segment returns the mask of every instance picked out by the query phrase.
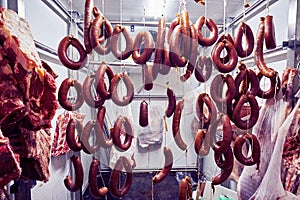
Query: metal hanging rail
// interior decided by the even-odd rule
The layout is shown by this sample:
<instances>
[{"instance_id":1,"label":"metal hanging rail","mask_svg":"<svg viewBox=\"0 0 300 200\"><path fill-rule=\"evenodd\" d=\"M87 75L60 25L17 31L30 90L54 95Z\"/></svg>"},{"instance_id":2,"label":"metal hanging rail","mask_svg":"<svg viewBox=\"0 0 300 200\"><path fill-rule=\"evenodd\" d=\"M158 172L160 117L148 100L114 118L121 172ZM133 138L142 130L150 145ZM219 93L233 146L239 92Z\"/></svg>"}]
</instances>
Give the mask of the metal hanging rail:
<instances>
[{"instance_id":1,"label":"metal hanging rail","mask_svg":"<svg viewBox=\"0 0 300 200\"><path fill-rule=\"evenodd\" d=\"M251 17L250 18L254 16L258 13L264 10L266 5L268 2L269 1L263 0L256 0L251 6L245 10L245 16L246 14L248 18ZM229 26L225 28L227 29L233 26L241 20L242 20L243 16L244 16L244 12L242 12L234 18L227 26ZM269 3L269 7L270 6L280 0L270 0ZM250 13L250 16L249 15Z\"/></svg>"}]
</instances>

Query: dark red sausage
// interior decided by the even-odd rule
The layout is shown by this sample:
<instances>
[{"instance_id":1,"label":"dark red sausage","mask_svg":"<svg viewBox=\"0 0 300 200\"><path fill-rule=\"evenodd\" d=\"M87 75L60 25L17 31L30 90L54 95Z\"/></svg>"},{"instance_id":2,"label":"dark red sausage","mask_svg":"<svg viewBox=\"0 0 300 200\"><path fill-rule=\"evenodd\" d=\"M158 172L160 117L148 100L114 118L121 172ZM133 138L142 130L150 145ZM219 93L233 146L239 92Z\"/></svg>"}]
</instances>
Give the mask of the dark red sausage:
<instances>
[{"instance_id":1,"label":"dark red sausage","mask_svg":"<svg viewBox=\"0 0 300 200\"><path fill-rule=\"evenodd\" d=\"M65 36L60 42L58 48L58 56L62 64L66 67L72 70L77 70L84 66L86 64L87 60L87 54L84 48L78 39L75 38L71 36ZM78 51L79 55L79 60L77 61L72 60L68 55L67 53L69 45L71 45Z\"/></svg>"},{"instance_id":2,"label":"dark red sausage","mask_svg":"<svg viewBox=\"0 0 300 200\"><path fill-rule=\"evenodd\" d=\"M140 104L139 120L139 125L143 127L149 126L148 125L148 104L144 99Z\"/></svg>"},{"instance_id":3,"label":"dark red sausage","mask_svg":"<svg viewBox=\"0 0 300 200\"><path fill-rule=\"evenodd\" d=\"M233 111L233 121L235 122L236 126L244 130L252 128L256 123L258 119L259 113L259 107L254 95L250 94L246 95L247 94L243 94L240 98ZM251 108L251 112L250 117L246 120L242 119L241 116L242 107L243 107L245 103L246 103L249 102Z\"/></svg>"},{"instance_id":4,"label":"dark red sausage","mask_svg":"<svg viewBox=\"0 0 300 200\"><path fill-rule=\"evenodd\" d=\"M248 89L248 84L247 69L245 64L241 63L240 64L238 68L239 68L239 72L235 78L235 82L236 92L235 99L237 100L239 99L241 95L246 93Z\"/></svg>"},{"instance_id":5,"label":"dark red sausage","mask_svg":"<svg viewBox=\"0 0 300 200\"><path fill-rule=\"evenodd\" d=\"M163 75L167 75L170 72L171 68L171 61L169 55L169 46L166 42L164 45L163 54L163 60L162 64L161 64L158 72Z\"/></svg>"},{"instance_id":6,"label":"dark red sausage","mask_svg":"<svg viewBox=\"0 0 300 200\"><path fill-rule=\"evenodd\" d=\"M256 136L252 134L246 133L242 135L240 135L238 136L235 141L234 146L234 154L237 160L244 165L250 166L256 164L257 164L257 168L259 166L260 158L260 151L261 151L259 142ZM249 156L245 156L244 157L242 148L246 141L247 140L248 140L250 144L251 148L251 155Z\"/></svg>"},{"instance_id":7,"label":"dark red sausage","mask_svg":"<svg viewBox=\"0 0 300 200\"><path fill-rule=\"evenodd\" d=\"M121 156L117 161L111 174L109 184L110 191L113 196L117 198L121 198L125 196L128 192L131 186L132 182L133 173L132 172L132 167L128 158ZM124 168L126 172L126 178L125 182L121 187L119 186L120 180L120 176L121 170Z\"/></svg>"},{"instance_id":8,"label":"dark red sausage","mask_svg":"<svg viewBox=\"0 0 300 200\"><path fill-rule=\"evenodd\" d=\"M94 2L94 0L87 0L85 1L84 14L84 25L83 29L84 39L84 44L87 54L91 53L92 49L90 42L89 33L92 20L92 13Z\"/></svg>"},{"instance_id":9,"label":"dark red sausage","mask_svg":"<svg viewBox=\"0 0 300 200\"><path fill-rule=\"evenodd\" d=\"M94 145L90 145L89 140L90 134L92 133L92 129L96 127L95 126L96 122L94 121L89 121L84 127L83 132L81 137L81 141L83 146L83 151L88 154L93 154L98 151L98 150L100 147L99 141L100 139L97 133L96 136L96 141Z\"/></svg>"},{"instance_id":10,"label":"dark red sausage","mask_svg":"<svg viewBox=\"0 0 300 200\"><path fill-rule=\"evenodd\" d=\"M128 58L129 58L132 53L133 49L133 39L130 34L128 30L125 26L116 25L113 30L113 34L111 40L111 51L116 58L120 60L124 60ZM122 33L124 37L126 42L125 45L126 45L124 50L120 52L118 49L118 41L121 33Z\"/></svg>"},{"instance_id":11,"label":"dark red sausage","mask_svg":"<svg viewBox=\"0 0 300 200\"><path fill-rule=\"evenodd\" d=\"M172 33L170 40L170 53L169 51L171 61L173 67L177 66L178 67L185 67L188 61L182 54L180 49L181 47L179 40L180 40L180 36L182 35L183 27L183 25L177 25Z\"/></svg>"},{"instance_id":12,"label":"dark red sausage","mask_svg":"<svg viewBox=\"0 0 300 200\"><path fill-rule=\"evenodd\" d=\"M154 58L153 63L153 68L155 72L154 77L152 78L156 79L158 72L160 68L160 66L163 61L164 46L166 31L166 21L165 17L161 17L161 18L158 23L158 31L156 41Z\"/></svg>"},{"instance_id":13,"label":"dark red sausage","mask_svg":"<svg viewBox=\"0 0 300 200\"><path fill-rule=\"evenodd\" d=\"M127 73L117 73L119 74L115 74L115 75L111 81L110 89L111 93L111 98L113 102L117 105L121 106L125 106L129 104L130 104L133 99L134 93L134 87L131 79L128 75ZM121 98L118 94L117 88L119 83L122 78L124 80L125 86L127 90L127 94Z\"/></svg>"},{"instance_id":14,"label":"dark red sausage","mask_svg":"<svg viewBox=\"0 0 300 200\"><path fill-rule=\"evenodd\" d=\"M113 145L111 137L107 139L105 135L104 122L105 118L106 108L104 106L100 106L102 107L98 108L97 116L97 120L95 126L95 132L98 138L98 143L101 147L105 148L109 148Z\"/></svg>"},{"instance_id":15,"label":"dark red sausage","mask_svg":"<svg viewBox=\"0 0 300 200\"><path fill-rule=\"evenodd\" d=\"M119 116L116 120L112 131L111 133L112 141L116 148L120 151L125 151L129 149L131 145L134 135L133 126L131 122L127 117L123 116ZM126 132L125 139L122 143L121 138L121 127L124 126Z\"/></svg>"},{"instance_id":16,"label":"dark red sausage","mask_svg":"<svg viewBox=\"0 0 300 200\"><path fill-rule=\"evenodd\" d=\"M95 157L91 163L89 171L89 179L88 177L89 188L91 193L94 198L100 198L104 196L108 192L108 188L104 186L99 189L97 181L99 179L97 179L99 168L98 169L99 163L99 162Z\"/></svg>"},{"instance_id":17,"label":"dark red sausage","mask_svg":"<svg viewBox=\"0 0 300 200\"><path fill-rule=\"evenodd\" d=\"M90 39L91 45L94 50L101 55L104 55L109 53L110 52L111 38L113 31L112 27L110 23L107 19L100 15L94 19L90 29ZM102 46L101 43L102 39L99 40L99 34L100 36L101 29L105 31L106 41L106 42L105 46Z\"/></svg>"},{"instance_id":18,"label":"dark red sausage","mask_svg":"<svg viewBox=\"0 0 300 200\"><path fill-rule=\"evenodd\" d=\"M207 81L210 77L212 73L212 70L213 66L211 58L207 56L199 56L195 65L195 74L194 72L195 77L199 82L203 82Z\"/></svg>"},{"instance_id":19,"label":"dark red sausage","mask_svg":"<svg viewBox=\"0 0 300 200\"><path fill-rule=\"evenodd\" d=\"M225 40L222 42L217 43L215 48L213 52L212 53L212 59L217 69L222 73L228 73L232 71L236 66L238 61L238 56L236 51L234 47L231 43L226 40ZM225 63L222 61L221 54L223 50L226 50L229 58L228 62Z\"/></svg>"},{"instance_id":20,"label":"dark red sausage","mask_svg":"<svg viewBox=\"0 0 300 200\"><path fill-rule=\"evenodd\" d=\"M234 168L231 168L227 169L222 169L220 173L212 178L212 187L214 187L214 185L218 185L224 182L230 175L233 169Z\"/></svg>"},{"instance_id":21,"label":"dark red sausage","mask_svg":"<svg viewBox=\"0 0 300 200\"><path fill-rule=\"evenodd\" d=\"M83 86L83 96L86 103L92 108L98 108L104 104L105 100L106 99L102 99L98 93L97 94L95 87L94 90L91 88L93 87L93 83L95 79L95 75L90 75L89 77L88 75L84 81ZM92 89L93 91L92 93Z\"/></svg>"},{"instance_id":22,"label":"dark red sausage","mask_svg":"<svg viewBox=\"0 0 300 200\"><path fill-rule=\"evenodd\" d=\"M59 89L58 94L58 100L61 106L65 109L69 111L73 111L79 109L82 105L84 101L84 99L82 93L82 87L81 83L76 80L73 80L69 78L66 78L62 83ZM72 86L76 89L77 95L75 103L71 103L68 99L68 92L71 86Z\"/></svg>"},{"instance_id":23,"label":"dark red sausage","mask_svg":"<svg viewBox=\"0 0 300 200\"><path fill-rule=\"evenodd\" d=\"M96 79L97 89L97 91L101 97L101 98L106 99L110 99L111 97L111 93L110 88L111 90L110 86L108 90L107 90L105 82L105 74L107 75L109 83L110 83L114 76L114 73L111 67L105 63L103 62L102 62L99 67L95 75Z\"/></svg>"},{"instance_id":24,"label":"dark red sausage","mask_svg":"<svg viewBox=\"0 0 300 200\"><path fill-rule=\"evenodd\" d=\"M190 56L190 53L194 53L192 52L191 51L191 36L191 28L189 18L189 14L187 10L182 10L181 13L181 25L183 26L182 33L183 51L183 55L187 58L191 57ZM197 34L194 34L196 37L197 38ZM195 31L196 33L196 30Z\"/></svg>"},{"instance_id":25,"label":"dark red sausage","mask_svg":"<svg viewBox=\"0 0 300 200\"><path fill-rule=\"evenodd\" d=\"M186 176L186 177L182 179L179 185L179 200L187 200L192 199L192 181L190 177Z\"/></svg>"},{"instance_id":26,"label":"dark red sausage","mask_svg":"<svg viewBox=\"0 0 300 200\"><path fill-rule=\"evenodd\" d=\"M261 17L259 26L256 38L256 41L254 49L254 60L260 72L265 76L269 78L275 78L277 75L278 77L278 72L268 67L267 66L264 59L263 54L264 35L265 29L265 22L264 24L265 18L263 17Z\"/></svg>"},{"instance_id":27,"label":"dark red sausage","mask_svg":"<svg viewBox=\"0 0 300 200\"><path fill-rule=\"evenodd\" d=\"M198 50L197 34L195 26L192 24L190 28L190 32L191 36L190 41L191 45L190 49L191 49L189 57L189 61L188 62L186 71L184 75L181 75L180 79L184 82L185 81L191 76L194 71L197 60L197 57L199 53Z\"/></svg>"},{"instance_id":28,"label":"dark red sausage","mask_svg":"<svg viewBox=\"0 0 300 200\"><path fill-rule=\"evenodd\" d=\"M215 121L217 118L217 110L213 102L207 93L200 93L197 98L196 109L198 118L200 122L202 128L208 127L210 123ZM208 110L208 116L205 115L204 110L204 106L205 104Z\"/></svg>"},{"instance_id":29,"label":"dark red sausage","mask_svg":"<svg viewBox=\"0 0 300 200\"><path fill-rule=\"evenodd\" d=\"M136 36L134 40L133 47L132 57L134 62L138 64L145 64L150 58L152 54L154 46L154 41L152 36L150 32L148 31L140 31ZM143 40L144 42L144 49L142 53L141 52L141 47Z\"/></svg>"},{"instance_id":30,"label":"dark red sausage","mask_svg":"<svg viewBox=\"0 0 300 200\"><path fill-rule=\"evenodd\" d=\"M253 70L249 69L247 71L247 75L250 85L251 83L250 94L251 94L255 96L257 96L257 95L259 91L260 86L259 85L259 80L256 74Z\"/></svg>"},{"instance_id":31,"label":"dark red sausage","mask_svg":"<svg viewBox=\"0 0 300 200\"><path fill-rule=\"evenodd\" d=\"M167 87L168 104L166 111L165 109L165 114L168 118L171 117L175 110L176 104L176 98L175 94L171 88L169 87Z\"/></svg>"},{"instance_id":32,"label":"dark red sausage","mask_svg":"<svg viewBox=\"0 0 300 200\"><path fill-rule=\"evenodd\" d=\"M222 74L217 74L212 81L210 89L211 98L214 100L215 104L221 113L222 112L227 113L227 105L230 105L235 96L236 91L235 84L234 80L231 75L227 74L226 77ZM224 97L222 97L224 83L226 83L228 90L227 88L226 96Z\"/></svg>"},{"instance_id":33,"label":"dark red sausage","mask_svg":"<svg viewBox=\"0 0 300 200\"><path fill-rule=\"evenodd\" d=\"M223 151L217 152L219 151L214 151L214 156L215 162L218 167L222 169L229 169L233 167L233 163L234 159L232 150L233 149L229 148L225 151ZM219 141L218 140L217 145L221 145L220 143L223 141Z\"/></svg>"},{"instance_id":34,"label":"dark red sausage","mask_svg":"<svg viewBox=\"0 0 300 200\"><path fill-rule=\"evenodd\" d=\"M66 140L68 145L70 149L76 152L76 151L80 151L82 149L82 145L80 140L79 138L82 133L83 129L83 125L77 120L75 119L71 119L68 123L66 130ZM77 130L78 135L76 140L75 130Z\"/></svg>"},{"instance_id":35,"label":"dark red sausage","mask_svg":"<svg viewBox=\"0 0 300 200\"><path fill-rule=\"evenodd\" d=\"M68 175L64 180L65 187L70 191L73 192L77 191L82 187L83 183L83 167L81 162L80 157L73 155L70 159L73 164L75 172L76 179L75 182L73 181L72 176Z\"/></svg>"},{"instance_id":36,"label":"dark red sausage","mask_svg":"<svg viewBox=\"0 0 300 200\"><path fill-rule=\"evenodd\" d=\"M228 115L223 115L222 117L223 133L222 140L218 142L216 142L213 146L213 150L219 153L226 152L227 152L228 149L231 148L230 145L233 138L232 127L230 121L230 119Z\"/></svg>"},{"instance_id":37,"label":"dark red sausage","mask_svg":"<svg viewBox=\"0 0 300 200\"><path fill-rule=\"evenodd\" d=\"M152 180L153 180L153 184L156 184L162 181L167 177L171 170L173 165L173 155L171 149L165 146L164 149L164 153L165 161L164 166L159 173L154 176Z\"/></svg>"},{"instance_id":38,"label":"dark red sausage","mask_svg":"<svg viewBox=\"0 0 300 200\"><path fill-rule=\"evenodd\" d=\"M194 141L194 149L196 153L200 156L205 156L201 153L203 153L204 146L204 142L206 135L207 137L207 133L206 129L198 129L196 133L196 135ZM209 144L208 147L210 147Z\"/></svg>"},{"instance_id":39,"label":"dark red sausage","mask_svg":"<svg viewBox=\"0 0 300 200\"><path fill-rule=\"evenodd\" d=\"M280 91L281 84L279 76L274 77L276 78L269 78L270 80L270 87L267 91L263 91L260 87L260 84L259 87L257 89L257 96L264 99L268 99L273 98L277 93L278 95L279 89ZM257 75L257 76L259 83L261 79L262 79L263 75L260 71Z\"/></svg>"},{"instance_id":40,"label":"dark red sausage","mask_svg":"<svg viewBox=\"0 0 300 200\"><path fill-rule=\"evenodd\" d=\"M215 23L212 19L208 18L203 17L205 16L200 16L197 20L195 24L196 30L197 28L198 38L198 43L203 46L210 46L214 44L218 38L218 29ZM208 29L209 29L210 33L209 37L207 37L203 36L202 31L202 27L203 29L204 23Z\"/></svg>"},{"instance_id":41,"label":"dark red sausage","mask_svg":"<svg viewBox=\"0 0 300 200\"><path fill-rule=\"evenodd\" d=\"M142 67L142 73L144 88L145 90L150 91L153 87L153 68L154 64L148 63L147 64L143 64Z\"/></svg>"},{"instance_id":42,"label":"dark red sausage","mask_svg":"<svg viewBox=\"0 0 300 200\"><path fill-rule=\"evenodd\" d=\"M183 100L179 100L176 105L176 106L173 117L172 125L172 129L174 140L177 145L181 150L185 150L187 149L187 145L183 140L181 136L180 129L180 125L181 115L183 110L184 102Z\"/></svg>"},{"instance_id":43,"label":"dark red sausage","mask_svg":"<svg viewBox=\"0 0 300 200\"><path fill-rule=\"evenodd\" d=\"M276 48L276 43L275 30L275 26L273 20L273 16L269 15L267 15L264 22L265 24L264 37L267 50L268 49L272 49Z\"/></svg>"},{"instance_id":44,"label":"dark red sausage","mask_svg":"<svg viewBox=\"0 0 300 200\"><path fill-rule=\"evenodd\" d=\"M249 25L242 21L239 25L237 29L237 32L234 39L234 46L236 50L239 57L243 58L248 56L252 53L254 46L254 36L252 31ZM245 47L243 47L243 38L245 38Z\"/></svg>"},{"instance_id":45,"label":"dark red sausage","mask_svg":"<svg viewBox=\"0 0 300 200\"><path fill-rule=\"evenodd\" d=\"M167 36L167 41L169 45L170 43L170 39L173 32L176 26L180 24L180 15L178 14L176 14L176 17L171 21L169 29Z\"/></svg>"}]
</instances>

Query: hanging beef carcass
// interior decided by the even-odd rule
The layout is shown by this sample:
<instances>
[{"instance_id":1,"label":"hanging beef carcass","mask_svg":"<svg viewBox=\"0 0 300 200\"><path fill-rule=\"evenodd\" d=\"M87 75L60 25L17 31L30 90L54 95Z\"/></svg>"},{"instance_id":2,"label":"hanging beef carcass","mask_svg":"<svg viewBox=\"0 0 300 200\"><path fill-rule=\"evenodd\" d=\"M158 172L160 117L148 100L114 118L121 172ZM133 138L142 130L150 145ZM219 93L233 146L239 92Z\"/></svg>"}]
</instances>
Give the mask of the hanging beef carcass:
<instances>
[{"instance_id":1,"label":"hanging beef carcass","mask_svg":"<svg viewBox=\"0 0 300 200\"><path fill-rule=\"evenodd\" d=\"M53 74L47 65L41 61L37 52L32 35L30 31L29 25L25 20L21 18L13 11L4 8L0 8L0 44L1 48L0 83L0 124L3 135L9 138L14 152L20 153L20 158L22 170L22 176L30 179L47 181L49 177L49 171L48 169L52 139L52 135L50 131L51 121L54 116L58 105L55 97L56 88Z\"/></svg>"}]
</instances>

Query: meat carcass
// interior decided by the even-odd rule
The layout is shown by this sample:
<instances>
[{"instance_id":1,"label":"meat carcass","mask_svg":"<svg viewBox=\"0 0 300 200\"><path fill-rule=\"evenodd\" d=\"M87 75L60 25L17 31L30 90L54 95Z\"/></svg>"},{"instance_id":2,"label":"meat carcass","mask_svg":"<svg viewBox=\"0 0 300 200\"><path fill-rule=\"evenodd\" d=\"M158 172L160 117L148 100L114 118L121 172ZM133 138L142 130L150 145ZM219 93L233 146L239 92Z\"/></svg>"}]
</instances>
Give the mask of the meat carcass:
<instances>
[{"instance_id":1,"label":"meat carcass","mask_svg":"<svg viewBox=\"0 0 300 200\"><path fill-rule=\"evenodd\" d=\"M275 199L278 200L295 200L300 198L296 196L291 193L284 190L281 180L281 169L282 157L285 139L288 132L293 133L298 130L298 125L300 117L300 101L298 101L296 106L283 123L280 127L278 131L277 137L273 152L268 168L264 177L259 187L255 193L250 199L255 200Z\"/></svg>"},{"instance_id":2,"label":"meat carcass","mask_svg":"<svg viewBox=\"0 0 300 200\"><path fill-rule=\"evenodd\" d=\"M253 128L252 133L256 135L259 141L261 148L261 152L259 169L257 171L256 166L245 166L241 175L238 182L237 188L239 199L248 200L255 192L259 186L267 170L273 151L275 143L277 137L276 133L279 128L288 114L289 114L287 110L289 106L289 103L283 102L282 97L281 91L276 97L277 98L268 99L260 110L259 118L257 124Z\"/></svg>"},{"instance_id":3,"label":"meat carcass","mask_svg":"<svg viewBox=\"0 0 300 200\"><path fill-rule=\"evenodd\" d=\"M6 185L12 180L19 177L21 174L19 155L14 153L9 142L9 139L5 137L2 137L0 133L0 189L3 189L5 185Z\"/></svg>"},{"instance_id":4,"label":"meat carcass","mask_svg":"<svg viewBox=\"0 0 300 200\"><path fill-rule=\"evenodd\" d=\"M0 7L0 65L0 126L3 135L9 138L14 152L19 154L22 168L22 176L35 180L47 181L49 177L48 165L49 165L51 145L53 136L50 131L51 121L54 116L58 106L55 93L56 89L55 81L53 75L47 65L41 61L37 52L31 32L28 23L13 11L6 9Z\"/></svg>"}]
</instances>

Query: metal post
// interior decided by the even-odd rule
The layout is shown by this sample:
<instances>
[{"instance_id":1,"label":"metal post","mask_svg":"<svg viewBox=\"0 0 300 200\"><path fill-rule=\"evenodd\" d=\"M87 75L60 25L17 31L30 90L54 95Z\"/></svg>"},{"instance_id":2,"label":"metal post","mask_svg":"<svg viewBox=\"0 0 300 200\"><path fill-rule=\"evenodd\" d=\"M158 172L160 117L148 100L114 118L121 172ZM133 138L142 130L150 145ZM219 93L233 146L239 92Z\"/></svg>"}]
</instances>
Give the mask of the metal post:
<instances>
[{"instance_id":1,"label":"metal post","mask_svg":"<svg viewBox=\"0 0 300 200\"><path fill-rule=\"evenodd\" d=\"M295 41L295 45L294 48L289 48L287 52L287 66L290 67L296 67L299 60L297 60L297 56L299 56L300 54L300 49L299 45L297 48L296 43L296 41L300 39L300 10L299 8L300 4L300 0L289 0L289 6L288 25L288 37L289 41Z\"/></svg>"},{"instance_id":2,"label":"metal post","mask_svg":"<svg viewBox=\"0 0 300 200\"><path fill-rule=\"evenodd\" d=\"M11 0L7 1L7 8L15 11L20 17L25 18L25 4L24 0Z\"/></svg>"}]
</instances>

